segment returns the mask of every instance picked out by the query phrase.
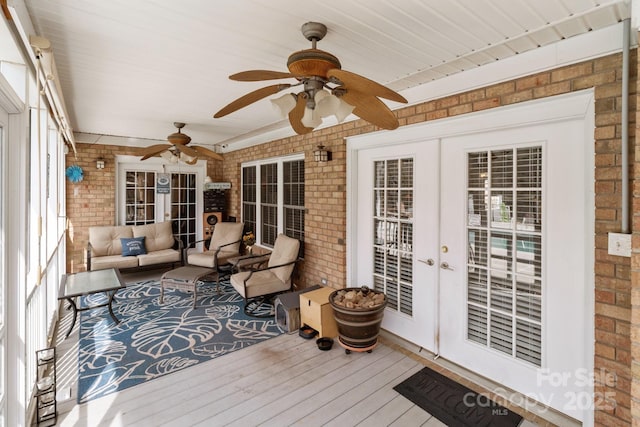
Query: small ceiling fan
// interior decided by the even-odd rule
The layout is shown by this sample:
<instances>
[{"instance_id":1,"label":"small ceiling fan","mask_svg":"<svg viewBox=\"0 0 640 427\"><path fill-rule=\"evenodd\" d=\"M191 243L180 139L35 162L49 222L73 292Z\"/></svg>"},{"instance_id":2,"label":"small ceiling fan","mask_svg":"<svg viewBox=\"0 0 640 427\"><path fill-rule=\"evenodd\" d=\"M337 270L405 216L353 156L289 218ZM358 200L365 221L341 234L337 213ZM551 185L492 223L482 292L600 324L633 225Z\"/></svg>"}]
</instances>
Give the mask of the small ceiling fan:
<instances>
[{"instance_id":1,"label":"small ceiling fan","mask_svg":"<svg viewBox=\"0 0 640 427\"><path fill-rule=\"evenodd\" d=\"M228 76L231 80L242 81L257 81L295 78L299 82L295 84L276 84L253 91L233 101L215 114L213 118L220 118L266 97L295 86L302 85L304 90L298 94L290 93L271 101L284 117L288 116L292 128L299 134L306 134L322 123L322 118L334 114L339 123L352 113L369 122L384 129L395 129L399 125L394 113L378 98L383 98L402 103L407 103L406 99L396 92L380 84L362 76L342 69L339 59L328 52L317 49L315 44L326 35L327 29L323 23L307 22L301 28L303 36L312 42L312 48L296 52L290 55L287 62L289 73L265 70L249 70Z\"/></svg>"},{"instance_id":2,"label":"small ceiling fan","mask_svg":"<svg viewBox=\"0 0 640 427\"><path fill-rule=\"evenodd\" d=\"M145 160L152 157L159 156L164 158L174 163L180 160L187 164L192 165L196 163L199 157L207 157L216 160L224 160L221 155L209 149L199 146L190 147L186 145L192 140L189 136L181 132L186 123L176 122L172 123L178 130L167 137L169 144L159 144L150 146L145 148L141 160Z\"/></svg>"}]
</instances>

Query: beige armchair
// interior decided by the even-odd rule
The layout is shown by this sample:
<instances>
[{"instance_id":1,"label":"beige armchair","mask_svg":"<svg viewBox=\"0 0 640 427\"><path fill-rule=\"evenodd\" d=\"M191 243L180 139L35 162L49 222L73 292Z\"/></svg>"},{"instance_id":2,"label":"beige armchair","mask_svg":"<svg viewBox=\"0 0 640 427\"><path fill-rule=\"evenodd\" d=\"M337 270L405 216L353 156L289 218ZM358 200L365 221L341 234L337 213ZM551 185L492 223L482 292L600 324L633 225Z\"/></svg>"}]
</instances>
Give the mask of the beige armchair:
<instances>
[{"instance_id":1,"label":"beige armchair","mask_svg":"<svg viewBox=\"0 0 640 427\"><path fill-rule=\"evenodd\" d=\"M230 280L233 287L245 300L245 313L255 317L271 317L272 313L272 300L275 295L292 289L292 282L291 277L299 255L300 241L280 233L277 237L266 267L240 272L232 275Z\"/></svg>"},{"instance_id":2,"label":"beige armchair","mask_svg":"<svg viewBox=\"0 0 640 427\"><path fill-rule=\"evenodd\" d=\"M187 264L197 266L211 268L219 270L220 266L224 266L229 258L240 255L240 246L244 225L243 223L227 222L220 222L215 225L210 242L203 252L193 248L188 249L185 258Z\"/></svg>"}]
</instances>

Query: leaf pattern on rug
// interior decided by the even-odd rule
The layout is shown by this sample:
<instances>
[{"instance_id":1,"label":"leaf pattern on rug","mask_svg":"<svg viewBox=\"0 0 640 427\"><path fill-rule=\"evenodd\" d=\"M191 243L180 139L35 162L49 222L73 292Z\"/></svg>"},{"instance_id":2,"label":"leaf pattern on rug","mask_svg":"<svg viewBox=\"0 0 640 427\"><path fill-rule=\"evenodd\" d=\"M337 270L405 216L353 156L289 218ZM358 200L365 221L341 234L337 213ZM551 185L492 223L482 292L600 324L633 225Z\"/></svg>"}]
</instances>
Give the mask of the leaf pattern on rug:
<instances>
[{"instance_id":1,"label":"leaf pattern on rug","mask_svg":"<svg viewBox=\"0 0 640 427\"><path fill-rule=\"evenodd\" d=\"M189 316L190 312L186 311L179 316L164 316L141 325L131 336L133 340L131 344L138 352L156 359L188 349L203 341L207 341L222 330L222 324L217 320L205 315L197 316Z\"/></svg>"},{"instance_id":2,"label":"leaf pattern on rug","mask_svg":"<svg viewBox=\"0 0 640 427\"><path fill-rule=\"evenodd\" d=\"M127 346L120 341L108 340L102 341L94 341L86 347L79 347L79 360L80 372L83 372L102 368L111 364L119 362L124 359L124 356L127 351Z\"/></svg>"},{"instance_id":3,"label":"leaf pattern on rug","mask_svg":"<svg viewBox=\"0 0 640 427\"><path fill-rule=\"evenodd\" d=\"M205 313L213 318L218 319L226 319L231 318L239 312L241 308L236 305L223 304L225 305L217 305L213 307L205 309Z\"/></svg>"},{"instance_id":4,"label":"leaf pattern on rug","mask_svg":"<svg viewBox=\"0 0 640 427\"><path fill-rule=\"evenodd\" d=\"M98 371L96 373L83 377L88 386L82 395L83 402L112 393L119 390L124 382L135 376L136 369L144 363L143 359L123 366L112 367ZM80 403L80 394L78 398Z\"/></svg>"},{"instance_id":5,"label":"leaf pattern on rug","mask_svg":"<svg viewBox=\"0 0 640 427\"><path fill-rule=\"evenodd\" d=\"M264 322L256 320L230 319L227 323L227 329L232 332L234 337L240 339L254 339L266 337L271 337L279 335L279 331L275 332L267 326L267 328Z\"/></svg>"},{"instance_id":6,"label":"leaf pattern on rug","mask_svg":"<svg viewBox=\"0 0 640 427\"><path fill-rule=\"evenodd\" d=\"M247 316L243 311L244 299L229 285L228 278L220 281L220 295L216 290L215 282L198 283L197 309L193 309L193 293L173 289L165 292L163 304L159 304L160 288L159 282L151 280L128 284L126 288L119 290L113 304L114 313L121 322L117 325L109 315L106 307L80 312L78 321L80 332L78 366L78 402L82 403L171 373L176 372L282 334L273 318L257 319ZM103 293L79 300L80 307L105 303L108 297Z\"/></svg>"},{"instance_id":7,"label":"leaf pattern on rug","mask_svg":"<svg viewBox=\"0 0 640 427\"><path fill-rule=\"evenodd\" d=\"M247 347L254 343L245 341L233 341L231 342L220 342L203 344L199 346L194 347L193 352L196 355L208 357L212 358L216 357Z\"/></svg>"},{"instance_id":8,"label":"leaf pattern on rug","mask_svg":"<svg viewBox=\"0 0 640 427\"><path fill-rule=\"evenodd\" d=\"M151 379L165 375L169 373L175 372L197 364L199 360L180 357L171 357L173 358L164 359L152 364L144 370L147 375L147 378Z\"/></svg>"}]
</instances>

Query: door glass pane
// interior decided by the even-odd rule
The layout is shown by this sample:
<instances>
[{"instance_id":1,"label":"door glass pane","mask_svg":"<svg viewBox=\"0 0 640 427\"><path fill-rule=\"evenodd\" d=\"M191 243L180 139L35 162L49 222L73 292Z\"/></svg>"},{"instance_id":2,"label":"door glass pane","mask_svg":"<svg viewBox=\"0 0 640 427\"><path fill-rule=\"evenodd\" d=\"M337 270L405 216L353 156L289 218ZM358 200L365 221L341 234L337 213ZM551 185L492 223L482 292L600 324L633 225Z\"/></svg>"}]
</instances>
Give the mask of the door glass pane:
<instances>
[{"instance_id":1,"label":"door glass pane","mask_svg":"<svg viewBox=\"0 0 640 427\"><path fill-rule=\"evenodd\" d=\"M500 352L541 367L542 278L543 274L542 251L542 146L467 153L467 231L468 243L467 280L467 338Z\"/></svg>"},{"instance_id":2,"label":"door glass pane","mask_svg":"<svg viewBox=\"0 0 640 427\"><path fill-rule=\"evenodd\" d=\"M413 210L414 190L413 185L414 163L412 158L378 161L374 162L373 213L374 211L373 228L374 288L385 293L388 299L387 308L409 315L413 314Z\"/></svg>"},{"instance_id":3,"label":"door glass pane","mask_svg":"<svg viewBox=\"0 0 640 427\"><path fill-rule=\"evenodd\" d=\"M196 173L171 173L171 213L173 234L183 242L184 247L188 247L192 243L196 241Z\"/></svg>"},{"instance_id":4,"label":"door glass pane","mask_svg":"<svg viewBox=\"0 0 640 427\"><path fill-rule=\"evenodd\" d=\"M126 171L125 196L125 225L140 225L155 223L155 172L135 171Z\"/></svg>"}]
</instances>

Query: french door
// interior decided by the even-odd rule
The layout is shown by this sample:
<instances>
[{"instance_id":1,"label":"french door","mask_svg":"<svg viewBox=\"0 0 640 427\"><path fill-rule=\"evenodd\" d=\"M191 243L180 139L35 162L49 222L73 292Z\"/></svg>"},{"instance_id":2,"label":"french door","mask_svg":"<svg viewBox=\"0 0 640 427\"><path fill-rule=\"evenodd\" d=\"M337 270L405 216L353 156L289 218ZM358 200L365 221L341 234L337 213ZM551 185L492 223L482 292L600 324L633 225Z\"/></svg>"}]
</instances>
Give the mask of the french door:
<instances>
[{"instance_id":1,"label":"french door","mask_svg":"<svg viewBox=\"0 0 640 427\"><path fill-rule=\"evenodd\" d=\"M358 187L371 190L358 192L358 205L367 211L367 215L360 215L357 222L358 249L355 253L359 279L358 286L366 285L387 294L388 303L383 322L384 328L424 347L435 352L435 339L437 331L437 270L430 265L437 254L432 244L439 239L438 220L439 213L437 204L430 203L438 198L439 184L438 163L430 160L439 156L439 140L434 140L388 148L365 150L359 154L358 169ZM427 163L431 167L423 167Z\"/></svg>"},{"instance_id":2,"label":"french door","mask_svg":"<svg viewBox=\"0 0 640 427\"><path fill-rule=\"evenodd\" d=\"M201 239L202 221L201 214L203 200L202 196L204 176L204 167L200 165L191 166L187 165L173 165L149 162L135 162L119 162L119 171L118 216L119 224L140 225L163 221L172 220L173 234L181 239L185 247L194 242Z\"/></svg>"},{"instance_id":3,"label":"french door","mask_svg":"<svg viewBox=\"0 0 640 427\"><path fill-rule=\"evenodd\" d=\"M354 192L354 244L351 249L352 282L385 291L389 302L381 327L460 366L589 424L589 402L593 402L593 387L584 377L593 367L593 183L592 142L584 143L592 133L590 98L584 96L579 102L540 104L505 113L488 114L486 119L461 119L429 128L406 130L406 144L399 134L394 145L380 137L358 140Z\"/></svg>"},{"instance_id":4,"label":"french door","mask_svg":"<svg viewBox=\"0 0 640 427\"><path fill-rule=\"evenodd\" d=\"M511 389L516 390L578 419L583 418L579 407L568 405L567 396L588 396L588 390L579 374L589 366L585 329L588 271L585 252L594 238L584 232L588 229L585 212L587 188L583 142L583 124L579 120L445 139L442 143L441 163L455 167L442 167L439 276L440 296L440 355ZM559 383L553 379L559 374L568 379Z\"/></svg>"}]
</instances>

